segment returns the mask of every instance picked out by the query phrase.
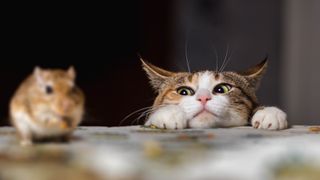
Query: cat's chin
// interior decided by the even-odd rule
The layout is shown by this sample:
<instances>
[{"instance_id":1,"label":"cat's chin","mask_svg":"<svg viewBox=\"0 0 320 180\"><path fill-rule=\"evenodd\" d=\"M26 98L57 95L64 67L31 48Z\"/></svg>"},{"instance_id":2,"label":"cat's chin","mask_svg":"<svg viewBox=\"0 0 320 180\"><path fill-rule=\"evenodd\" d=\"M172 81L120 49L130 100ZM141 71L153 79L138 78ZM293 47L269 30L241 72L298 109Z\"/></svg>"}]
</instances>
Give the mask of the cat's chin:
<instances>
[{"instance_id":1,"label":"cat's chin","mask_svg":"<svg viewBox=\"0 0 320 180\"><path fill-rule=\"evenodd\" d=\"M207 111L203 111L199 113L190 120L189 119L188 124L189 128L210 128L215 126L216 124L216 117L211 113Z\"/></svg>"}]
</instances>

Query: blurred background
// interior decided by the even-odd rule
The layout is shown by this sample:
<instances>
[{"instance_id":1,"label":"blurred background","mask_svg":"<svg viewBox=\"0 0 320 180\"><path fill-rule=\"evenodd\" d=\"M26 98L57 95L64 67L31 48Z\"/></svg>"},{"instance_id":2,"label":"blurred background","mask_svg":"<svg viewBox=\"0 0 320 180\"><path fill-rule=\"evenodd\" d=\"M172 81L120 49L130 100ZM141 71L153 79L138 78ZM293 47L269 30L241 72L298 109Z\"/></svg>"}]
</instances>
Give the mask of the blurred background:
<instances>
[{"instance_id":1,"label":"blurred background","mask_svg":"<svg viewBox=\"0 0 320 180\"><path fill-rule=\"evenodd\" d=\"M8 125L8 103L15 90L24 78L31 73L36 65L46 68L67 68L73 64L78 72L77 83L84 91L87 98L85 119L82 125L97 126L97 125L110 126L127 125L143 123L135 121L139 114L133 116L120 123L124 117L138 109L151 105L155 96L141 67L137 54L156 65L172 71L187 71L185 56L187 54L192 71L216 68L216 60L220 67L226 54L230 59L225 70L243 70L261 61L268 54L270 62L268 71L263 80L257 95L262 104L280 107L287 112L290 124L320 124L320 70L320 22L320 1L316 0L301 1L301 0L173 0L164 1L132 0L130 1L109 1L103 4L29 4L11 4L7 6L2 19L2 53L0 65L0 125Z\"/></svg>"}]
</instances>

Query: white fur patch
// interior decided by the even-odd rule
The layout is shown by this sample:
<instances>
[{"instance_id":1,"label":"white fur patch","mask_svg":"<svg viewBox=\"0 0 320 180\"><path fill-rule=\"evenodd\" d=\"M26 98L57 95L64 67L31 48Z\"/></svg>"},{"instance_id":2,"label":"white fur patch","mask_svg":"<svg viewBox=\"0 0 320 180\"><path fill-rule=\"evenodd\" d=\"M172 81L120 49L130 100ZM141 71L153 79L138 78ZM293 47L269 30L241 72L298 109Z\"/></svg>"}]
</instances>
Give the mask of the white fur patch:
<instances>
[{"instance_id":1,"label":"white fur patch","mask_svg":"<svg viewBox=\"0 0 320 180\"><path fill-rule=\"evenodd\" d=\"M208 89L208 90L212 88L213 86L213 82L212 84L213 79L212 77L212 73L208 72L210 71L206 71L200 75L198 81L198 89Z\"/></svg>"},{"instance_id":2,"label":"white fur patch","mask_svg":"<svg viewBox=\"0 0 320 180\"><path fill-rule=\"evenodd\" d=\"M287 128L288 125L286 115L283 111L276 107L266 107L262 109L257 111L252 118L252 126L255 128L262 129L275 130L279 130Z\"/></svg>"},{"instance_id":3,"label":"white fur patch","mask_svg":"<svg viewBox=\"0 0 320 180\"><path fill-rule=\"evenodd\" d=\"M188 125L190 128L195 128L199 129L206 128L210 128L216 126L217 119L211 114L207 112L205 112L193 118L194 119L189 120Z\"/></svg>"},{"instance_id":4,"label":"white fur patch","mask_svg":"<svg viewBox=\"0 0 320 180\"><path fill-rule=\"evenodd\" d=\"M12 117L15 121L15 125L19 132L22 137L21 144L23 146L27 146L32 144L32 138L31 140L32 134L29 124L30 124L30 120L28 115L26 113L22 112L15 112L17 113L12 113Z\"/></svg>"},{"instance_id":5,"label":"white fur patch","mask_svg":"<svg viewBox=\"0 0 320 180\"><path fill-rule=\"evenodd\" d=\"M66 134L71 131L69 130L71 129L62 129L59 127L50 128L48 127L43 127L43 125L38 124L35 122L31 120L30 116L26 113L22 111L17 111L19 112L12 113L12 117L16 127L17 127L20 134L21 134L22 138L21 144L23 145L27 145L32 144L32 138L35 137L47 137Z\"/></svg>"},{"instance_id":6,"label":"white fur patch","mask_svg":"<svg viewBox=\"0 0 320 180\"><path fill-rule=\"evenodd\" d=\"M145 124L147 126L153 125L159 128L168 129L183 129L187 127L187 119L184 112L183 111L179 106L175 105L170 105L160 108L151 115L150 116L148 120Z\"/></svg>"}]
</instances>

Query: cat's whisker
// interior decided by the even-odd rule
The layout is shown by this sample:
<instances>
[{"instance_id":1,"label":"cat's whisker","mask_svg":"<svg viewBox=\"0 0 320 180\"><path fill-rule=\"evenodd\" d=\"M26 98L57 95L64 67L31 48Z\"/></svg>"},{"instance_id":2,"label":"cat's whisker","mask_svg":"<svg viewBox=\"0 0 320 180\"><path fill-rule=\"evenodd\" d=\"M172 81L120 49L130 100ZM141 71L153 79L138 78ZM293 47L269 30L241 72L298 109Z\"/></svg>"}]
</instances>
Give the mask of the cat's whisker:
<instances>
[{"instance_id":1,"label":"cat's whisker","mask_svg":"<svg viewBox=\"0 0 320 180\"><path fill-rule=\"evenodd\" d=\"M188 70L189 73L191 73L191 72L188 56L188 43L189 45L188 33L186 33L185 49L185 58Z\"/></svg>"},{"instance_id":2,"label":"cat's whisker","mask_svg":"<svg viewBox=\"0 0 320 180\"><path fill-rule=\"evenodd\" d=\"M224 57L223 62L220 68L219 67L219 72L221 72L222 67L224 67L226 61L228 56L229 50L229 44L227 44L227 49Z\"/></svg>"},{"instance_id":3,"label":"cat's whisker","mask_svg":"<svg viewBox=\"0 0 320 180\"><path fill-rule=\"evenodd\" d=\"M151 110L153 111L145 112L145 113L140 115L137 119L136 122L137 120L137 124L139 124L141 119L141 118L146 117L146 118L156 110Z\"/></svg>"},{"instance_id":4,"label":"cat's whisker","mask_svg":"<svg viewBox=\"0 0 320 180\"><path fill-rule=\"evenodd\" d=\"M214 50L216 58L216 65L215 72L218 72L219 66L219 58L218 53L215 47Z\"/></svg>"},{"instance_id":5,"label":"cat's whisker","mask_svg":"<svg viewBox=\"0 0 320 180\"><path fill-rule=\"evenodd\" d=\"M145 107L137 110L131 113L126 116L120 121L119 126L121 126L123 122L133 115L142 111L148 109L152 108L154 106L147 106L149 107Z\"/></svg>"},{"instance_id":6,"label":"cat's whisker","mask_svg":"<svg viewBox=\"0 0 320 180\"><path fill-rule=\"evenodd\" d=\"M143 112L139 115L139 116L132 121L131 124L132 126L136 121L137 123L138 124L139 124L139 120L143 117L146 116L148 110Z\"/></svg>"},{"instance_id":7,"label":"cat's whisker","mask_svg":"<svg viewBox=\"0 0 320 180\"><path fill-rule=\"evenodd\" d=\"M139 124L139 120L143 117L145 116L146 117L150 114L154 112L156 109L152 109L145 111L141 113L139 117L137 119Z\"/></svg>"},{"instance_id":8,"label":"cat's whisker","mask_svg":"<svg viewBox=\"0 0 320 180\"><path fill-rule=\"evenodd\" d=\"M138 115L140 116L138 117L131 122L131 125L133 125L133 123L137 122L137 124L139 124L139 120L143 117L145 116L146 117L150 114L157 110L159 108L164 106L166 105L158 105L160 106L152 107L151 108L146 110L140 113L142 114Z\"/></svg>"},{"instance_id":9,"label":"cat's whisker","mask_svg":"<svg viewBox=\"0 0 320 180\"><path fill-rule=\"evenodd\" d=\"M227 66L229 62L230 61L232 56L234 52L235 51L231 51L230 55L226 61L225 65L223 66L221 71L225 71L224 70Z\"/></svg>"}]
</instances>

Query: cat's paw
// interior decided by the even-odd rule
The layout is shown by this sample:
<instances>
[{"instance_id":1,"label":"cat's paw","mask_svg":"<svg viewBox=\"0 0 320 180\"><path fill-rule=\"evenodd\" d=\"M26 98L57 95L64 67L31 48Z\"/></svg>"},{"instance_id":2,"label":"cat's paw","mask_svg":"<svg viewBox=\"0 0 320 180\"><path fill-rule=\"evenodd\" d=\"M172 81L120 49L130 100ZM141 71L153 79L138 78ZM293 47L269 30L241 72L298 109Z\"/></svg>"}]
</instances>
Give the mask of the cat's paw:
<instances>
[{"instance_id":1,"label":"cat's paw","mask_svg":"<svg viewBox=\"0 0 320 180\"><path fill-rule=\"evenodd\" d=\"M147 126L156 126L157 128L166 129L183 129L187 127L186 115L185 114L183 110L178 106L174 105L170 105L160 108L154 112L154 113L149 116L148 121L144 124Z\"/></svg>"},{"instance_id":2,"label":"cat's paw","mask_svg":"<svg viewBox=\"0 0 320 180\"><path fill-rule=\"evenodd\" d=\"M272 107L266 107L260 110L259 110L253 115L251 123L254 128L260 129L277 130L286 129L288 126L286 113L279 109L280 108Z\"/></svg>"}]
</instances>

